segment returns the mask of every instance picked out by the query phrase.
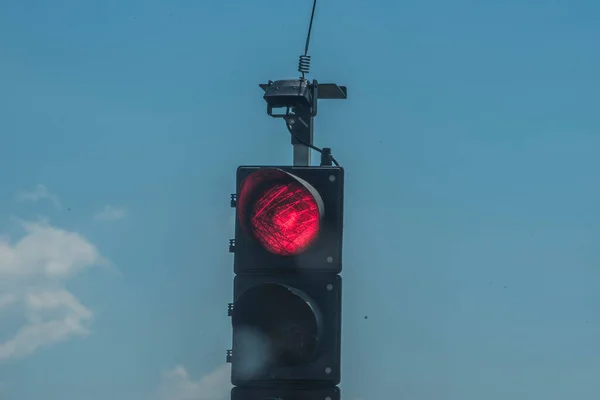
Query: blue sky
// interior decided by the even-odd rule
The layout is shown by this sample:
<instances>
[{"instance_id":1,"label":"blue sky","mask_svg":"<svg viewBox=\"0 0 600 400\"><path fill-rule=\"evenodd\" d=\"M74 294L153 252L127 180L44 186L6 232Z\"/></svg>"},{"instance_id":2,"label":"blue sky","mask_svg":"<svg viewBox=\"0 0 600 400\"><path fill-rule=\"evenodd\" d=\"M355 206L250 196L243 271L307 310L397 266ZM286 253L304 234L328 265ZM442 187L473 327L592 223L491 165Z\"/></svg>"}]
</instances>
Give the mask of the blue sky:
<instances>
[{"instance_id":1,"label":"blue sky","mask_svg":"<svg viewBox=\"0 0 600 400\"><path fill-rule=\"evenodd\" d=\"M316 145L330 147L346 170L343 377L344 399L553 400L597 398L600 391L600 204L599 70L600 4L595 1L383 1L329 0L318 4L313 34L311 78L349 85L349 100L322 102L316 126ZM269 119L258 83L295 77L312 2L250 1L73 1L34 2L3 0L0 5L0 392L1 400L221 400L227 398L229 373L223 359L232 339L226 307L232 296L232 258L226 247L233 234L233 212L228 206L238 164L291 164L290 139L280 121Z\"/></svg>"}]
</instances>

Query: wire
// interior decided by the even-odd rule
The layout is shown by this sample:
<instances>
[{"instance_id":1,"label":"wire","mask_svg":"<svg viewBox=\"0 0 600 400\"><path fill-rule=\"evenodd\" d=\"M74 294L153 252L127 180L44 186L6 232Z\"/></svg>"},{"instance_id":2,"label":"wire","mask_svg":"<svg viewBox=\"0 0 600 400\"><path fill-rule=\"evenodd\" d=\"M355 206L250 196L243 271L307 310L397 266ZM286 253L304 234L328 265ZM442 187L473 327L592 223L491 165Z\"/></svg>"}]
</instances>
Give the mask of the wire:
<instances>
[{"instance_id":1,"label":"wire","mask_svg":"<svg viewBox=\"0 0 600 400\"><path fill-rule=\"evenodd\" d=\"M293 130L292 126L288 123L286 123L286 126L289 132L292 136L294 138L303 145L321 154L324 153L322 149L318 147L308 143L297 136L293 131ZM334 155L330 155L330 158L334 165L338 167L340 166L338 162L333 156Z\"/></svg>"},{"instance_id":2,"label":"wire","mask_svg":"<svg viewBox=\"0 0 600 400\"><path fill-rule=\"evenodd\" d=\"M304 54L299 57L299 63L298 70L302 75L302 79L305 79L305 75L310 72L310 63L311 59L308 53L311 35L314 18L315 11L316 7L316 0L314 0L311 15L307 36L305 46Z\"/></svg>"},{"instance_id":3,"label":"wire","mask_svg":"<svg viewBox=\"0 0 600 400\"><path fill-rule=\"evenodd\" d=\"M309 47L311 34L314 17L316 6L316 0L314 0L313 5L310 22L309 24L309 28L306 41L304 56L308 55L308 51Z\"/></svg>"}]
</instances>

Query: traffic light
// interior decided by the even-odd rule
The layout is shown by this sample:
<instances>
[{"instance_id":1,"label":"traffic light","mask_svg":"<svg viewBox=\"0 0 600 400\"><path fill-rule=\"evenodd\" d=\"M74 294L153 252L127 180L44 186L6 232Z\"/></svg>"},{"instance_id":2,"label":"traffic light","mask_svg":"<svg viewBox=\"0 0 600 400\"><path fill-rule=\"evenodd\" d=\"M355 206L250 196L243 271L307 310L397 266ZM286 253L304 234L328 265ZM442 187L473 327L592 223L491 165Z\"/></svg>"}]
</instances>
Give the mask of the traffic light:
<instances>
[{"instance_id":1,"label":"traffic light","mask_svg":"<svg viewBox=\"0 0 600 400\"><path fill-rule=\"evenodd\" d=\"M232 203L236 208L235 238L230 249L234 254L234 301L230 306L233 330L233 346L228 358L232 365L232 384L238 387L231 393L259 393L238 399L263 400L273 398L313 400L307 393L316 393L314 399L338 399L336 386L340 381L341 347L341 312L342 278L338 275L342 269L342 245L344 170L339 167L284 167L242 166L237 169L237 195ZM306 390L304 398L294 394L280 395L292 386Z\"/></svg>"}]
</instances>

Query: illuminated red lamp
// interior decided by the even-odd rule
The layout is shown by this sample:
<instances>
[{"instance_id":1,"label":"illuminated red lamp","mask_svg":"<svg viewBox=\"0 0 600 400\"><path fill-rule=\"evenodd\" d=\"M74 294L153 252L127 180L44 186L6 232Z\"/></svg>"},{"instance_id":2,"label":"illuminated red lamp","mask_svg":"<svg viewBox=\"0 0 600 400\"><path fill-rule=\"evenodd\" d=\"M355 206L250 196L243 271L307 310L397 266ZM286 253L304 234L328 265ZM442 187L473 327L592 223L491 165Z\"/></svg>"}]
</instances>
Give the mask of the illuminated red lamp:
<instances>
[{"instance_id":1,"label":"illuminated red lamp","mask_svg":"<svg viewBox=\"0 0 600 400\"><path fill-rule=\"evenodd\" d=\"M238 216L244 231L258 241L264 249L273 254L284 256L293 256L305 252L318 237L324 210L323 202L318 192L307 182L298 177L279 169L273 168L264 168L250 174L243 182L238 195Z\"/></svg>"}]
</instances>

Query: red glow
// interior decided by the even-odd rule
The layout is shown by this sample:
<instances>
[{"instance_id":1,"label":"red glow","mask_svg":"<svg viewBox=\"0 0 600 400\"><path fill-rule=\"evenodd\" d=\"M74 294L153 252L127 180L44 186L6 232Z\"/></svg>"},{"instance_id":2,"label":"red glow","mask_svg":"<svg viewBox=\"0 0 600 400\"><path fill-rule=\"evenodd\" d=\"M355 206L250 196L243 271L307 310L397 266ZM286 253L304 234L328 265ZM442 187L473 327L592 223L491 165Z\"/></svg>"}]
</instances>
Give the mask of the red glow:
<instances>
[{"instance_id":1,"label":"red glow","mask_svg":"<svg viewBox=\"0 0 600 400\"><path fill-rule=\"evenodd\" d=\"M256 237L269 252L279 255L297 255L307 249L315 239L319 231L320 214L317 202L308 189L296 182L276 184L264 192L253 205L251 216L251 224Z\"/></svg>"}]
</instances>

